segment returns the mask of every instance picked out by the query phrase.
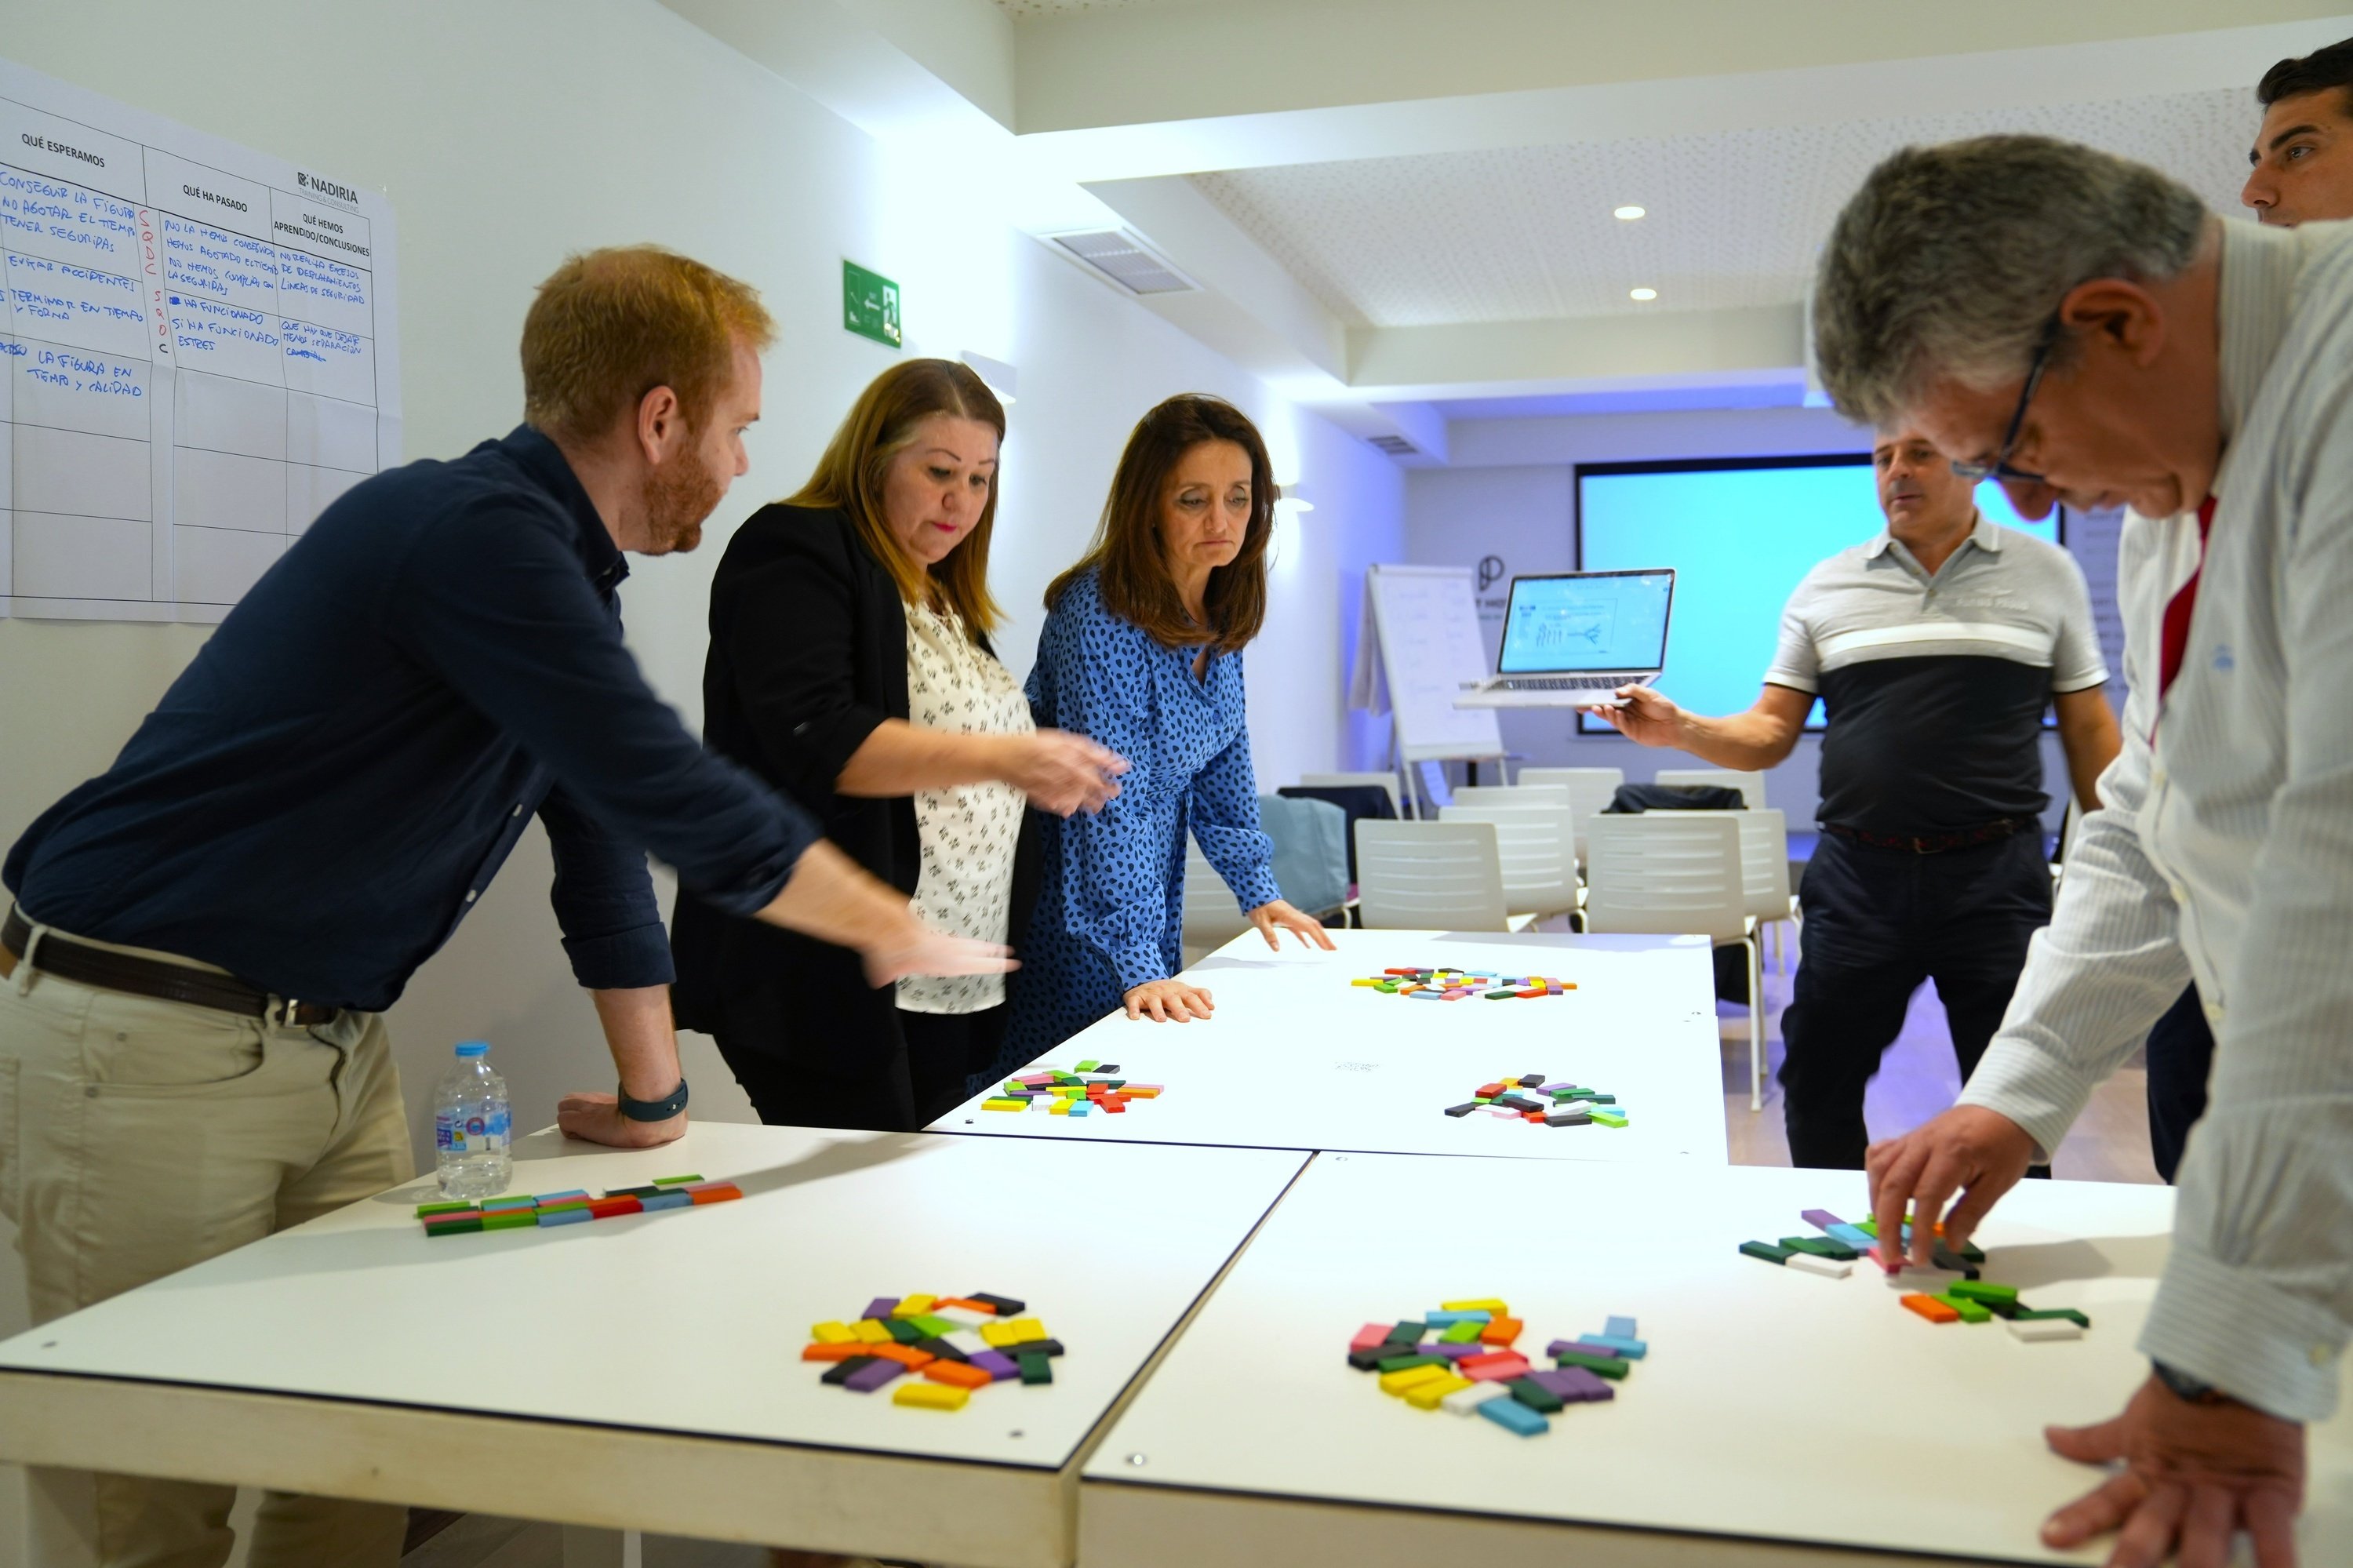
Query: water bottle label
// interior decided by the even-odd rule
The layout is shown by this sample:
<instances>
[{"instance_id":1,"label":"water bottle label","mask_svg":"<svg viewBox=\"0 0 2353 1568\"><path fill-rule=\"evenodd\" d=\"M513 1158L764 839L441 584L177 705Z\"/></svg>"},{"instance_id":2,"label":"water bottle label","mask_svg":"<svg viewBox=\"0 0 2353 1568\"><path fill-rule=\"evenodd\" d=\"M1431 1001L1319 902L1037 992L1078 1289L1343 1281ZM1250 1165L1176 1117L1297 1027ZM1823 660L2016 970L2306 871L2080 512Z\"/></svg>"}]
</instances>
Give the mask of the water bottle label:
<instances>
[{"instance_id":1,"label":"water bottle label","mask_svg":"<svg viewBox=\"0 0 2353 1568\"><path fill-rule=\"evenodd\" d=\"M461 1118L448 1115L436 1116L436 1150L461 1154L505 1151L511 1140L511 1112L501 1107L486 1116L471 1116Z\"/></svg>"}]
</instances>

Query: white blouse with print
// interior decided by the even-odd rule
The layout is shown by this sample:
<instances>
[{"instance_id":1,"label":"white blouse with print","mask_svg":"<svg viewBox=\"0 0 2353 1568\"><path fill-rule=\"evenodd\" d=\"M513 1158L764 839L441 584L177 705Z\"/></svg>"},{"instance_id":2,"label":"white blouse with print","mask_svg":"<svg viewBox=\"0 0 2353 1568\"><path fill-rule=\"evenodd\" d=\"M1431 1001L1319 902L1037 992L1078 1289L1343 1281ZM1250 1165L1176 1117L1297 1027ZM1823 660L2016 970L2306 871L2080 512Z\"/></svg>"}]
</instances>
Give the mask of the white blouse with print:
<instances>
[{"instance_id":1,"label":"white blouse with print","mask_svg":"<svg viewBox=\"0 0 2353 1568\"><path fill-rule=\"evenodd\" d=\"M1008 934L1013 861L1027 800L1019 789L999 781L914 792L922 858L914 905L920 916L942 932L1001 944ZM968 638L956 613L906 605L910 722L917 728L963 734L1031 734L1035 727L1024 692L1007 669ZM1001 1004L1006 995L1002 974L955 977L912 976L897 980L896 1005L908 1011L937 1014L972 1013Z\"/></svg>"}]
</instances>

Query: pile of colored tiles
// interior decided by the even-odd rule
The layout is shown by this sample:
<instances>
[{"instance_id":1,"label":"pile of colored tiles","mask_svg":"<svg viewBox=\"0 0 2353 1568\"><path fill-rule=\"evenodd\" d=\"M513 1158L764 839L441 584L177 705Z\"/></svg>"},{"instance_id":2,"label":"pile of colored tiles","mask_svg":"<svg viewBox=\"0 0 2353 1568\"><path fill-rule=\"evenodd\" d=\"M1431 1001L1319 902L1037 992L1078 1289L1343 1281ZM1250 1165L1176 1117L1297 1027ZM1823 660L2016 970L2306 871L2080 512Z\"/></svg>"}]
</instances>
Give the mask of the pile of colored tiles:
<instances>
[{"instance_id":1,"label":"pile of colored tiles","mask_svg":"<svg viewBox=\"0 0 2353 1568\"><path fill-rule=\"evenodd\" d=\"M1052 1383L1051 1360L1065 1351L1018 1299L977 1292L963 1297L913 1296L872 1300L859 1319L814 1324L802 1361L832 1363L820 1381L860 1393L871 1393L908 1374L917 1374L893 1392L895 1404L952 1411L963 1408L974 1389L1017 1379L1026 1386Z\"/></svg>"},{"instance_id":2,"label":"pile of colored tiles","mask_svg":"<svg viewBox=\"0 0 2353 1568\"><path fill-rule=\"evenodd\" d=\"M1535 976L1513 977L1500 975L1497 971L1473 971L1445 968L1428 969L1388 968L1379 976L1352 980L1352 987L1373 989L1378 992L1436 1001L1461 1001L1477 994L1490 1001L1540 998L1577 990L1576 985L1552 977Z\"/></svg>"},{"instance_id":3,"label":"pile of colored tiles","mask_svg":"<svg viewBox=\"0 0 2353 1568\"><path fill-rule=\"evenodd\" d=\"M1549 1431L1548 1416L1573 1404L1605 1402L1616 1397L1612 1383L1627 1378L1631 1362L1648 1354L1632 1317L1609 1317L1603 1332L1550 1343L1544 1354L1556 1362L1550 1371L1532 1370L1526 1354L1513 1348L1524 1327L1501 1299L1449 1300L1439 1311L1393 1324L1366 1324L1350 1343L1348 1362L1358 1371L1377 1372L1381 1391L1419 1410L1442 1409L1459 1416L1480 1415L1524 1437Z\"/></svg>"},{"instance_id":4,"label":"pile of colored tiles","mask_svg":"<svg viewBox=\"0 0 2353 1568\"><path fill-rule=\"evenodd\" d=\"M1164 1086L1132 1083L1119 1076L1119 1066L1089 1060L1079 1063L1074 1073L1046 1066L1007 1079L999 1094L984 1101L982 1108L994 1111L1023 1111L1041 1103L1050 1114L1082 1117L1097 1112L1123 1114L1131 1100L1156 1098L1162 1094Z\"/></svg>"},{"instance_id":5,"label":"pile of colored tiles","mask_svg":"<svg viewBox=\"0 0 2353 1568\"><path fill-rule=\"evenodd\" d=\"M634 1213L666 1211L740 1199L744 1194L733 1181L706 1181L697 1173L661 1178L647 1185L609 1190L599 1199L581 1190L541 1195L512 1195L482 1200L480 1203L458 1202L430 1202L418 1205L416 1211L428 1236L536 1227L546 1228Z\"/></svg>"},{"instance_id":6,"label":"pile of colored tiles","mask_svg":"<svg viewBox=\"0 0 2353 1568\"><path fill-rule=\"evenodd\" d=\"M1564 1081L1547 1082L1543 1073L1532 1073L1482 1084L1471 1101L1445 1108L1446 1116L1459 1118L1482 1109L1492 1115L1554 1127L1569 1127L1594 1124L1623 1128L1629 1121L1625 1108L1618 1105L1615 1096Z\"/></svg>"},{"instance_id":7,"label":"pile of colored tiles","mask_svg":"<svg viewBox=\"0 0 2353 1568\"><path fill-rule=\"evenodd\" d=\"M2035 1309L2020 1300L2017 1287L1982 1281L1979 1267L1987 1255L1971 1243L1955 1249L1946 1246L1941 1224L1936 1229L1930 1269L1903 1266L1888 1273L1888 1284L1903 1291L1900 1305L1934 1323L1981 1323L2001 1318L2017 1339L2031 1341L2077 1339L2092 1326L2088 1315L2071 1308ZM1740 1244L1741 1254L1788 1267L1833 1277L1846 1277L1856 1260L1875 1251L1878 1234L1875 1219L1849 1224L1825 1210L1805 1210L1800 1217L1825 1234L1820 1236L1784 1236L1778 1244L1752 1241ZM1910 1246L1912 1225L1906 1221L1901 1245ZM1936 1291L1911 1287L1934 1283Z\"/></svg>"}]
</instances>

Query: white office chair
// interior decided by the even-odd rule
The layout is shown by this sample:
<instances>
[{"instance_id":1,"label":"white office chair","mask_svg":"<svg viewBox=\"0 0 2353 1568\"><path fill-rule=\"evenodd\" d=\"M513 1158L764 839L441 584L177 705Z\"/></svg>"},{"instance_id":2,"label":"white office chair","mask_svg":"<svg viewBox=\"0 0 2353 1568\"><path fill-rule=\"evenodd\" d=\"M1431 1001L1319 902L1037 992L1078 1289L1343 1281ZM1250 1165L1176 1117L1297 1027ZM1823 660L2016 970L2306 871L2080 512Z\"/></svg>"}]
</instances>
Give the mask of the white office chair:
<instances>
[{"instance_id":1,"label":"white office chair","mask_svg":"<svg viewBox=\"0 0 2353 1568\"><path fill-rule=\"evenodd\" d=\"M1767 805L1764 779L1762 772L1723 769L1660 769L1653 781L1662 785L1700 785L1737 789L1743 795L1747 810L1762 810Z\"/></svg>"},{"instance_id":2,"label":"white office chair","mask_svg":"<svg viewBox=\"0 0 2353 1568\"><path fill-rule=\"evenodd\" d=\"M1589 819L1607 808L1624 781L1623 769L1593 768L1530 768L1520 770L1517 783L1524 788L1564 788L1568 789L1579 864L1583 865L1586 856L1585 828Z\"/></svg>"},{"instance_id":3,"label":"white office chair","mask_svg":"<svg viewBox=\"0 0 2353 1568\"><path fill-rule=\"evenodd\" d=\"M1467 785L1455 788L1451 792L1451 804L1508 807L1536 807L1569 810L1572 804L1568 791L1563 787L1535 787L1522 785Z\"/></svg>"},{"instance_id":4,"label":"white office chair","mask_svg":"<svg viewBox=\"0 0 2353 1568\"><path fill-rule=\"evenodd\" d=\"M1188 834L1186 844L1186 874L1183 894L1181 945L1186 964L1190 966L1233 938L1253 928L1247 916L1240 909L1235 895Z\"/></svg>"},{"instance_id":5,"label":"white office chair","mask_svg":"<svg viewBox=\"0 0 2353 1568\"><path fill-rule=\"evenodd\" d=\"M1482 804L1453 804L1440 810L1440 822L1485 821L1495 826L1506 908L1536 921L1576 910L1579 896L1574 830L1569 813L1565 808Z\"/></svg>"},{"instance_id":6,"label":"white office chair","mask_svg":"<svg viewBox=\"0 0 2353 1568\"><path fill-rule=\"evenodd\" d=\"M1388 822L1361 818L1356 824L1360 925L1374 928L1503 931L1516 928L1506 908L1496 826L1487 821Z\"/></svg>"},{"instance_id":7,"label":"white office chair","mask_svg":"<svg viewBox=\"0 0 2353 1568\"><path fill-rule=\"evenodd\" d=\"M1788 973L1782 927L1795 921L1796 903L1789 885L1788 841L1785 816L1780 810L1743 810L1736 811L1702 811L1683 814L1732 820L1740 833L1746 911L1756 923L1759 940L1770 926L1777 973Z\"/></svg>"},{"instance_id":8,"label":"white office chair","mask_svg":"<svg viewBox=\"0 0 2353 1568\"><path fill-rule=\"evenodd\" d=\"M1751 1056L1751 1110L1761 1110L1765 1037L1760 959L1754 922L1748 915L1741 836L1729 813L1670 810L1631 815L1601 815L1588 825L1590 863L1584 917L1588 931L1705 935L1715 947L1741 946L1746 959Z\"/></svg>"},{"instance_id":9,"label":"white office chair","mask_svg":"<svg viewBox=\"0 0 2353 1568\"><path fill-rule=\"evenodd\" d=\"M1353 772L1303 773L1299 781L1303 787L1320 788L1380 787L1388 793L1393 812L1402 819L1407 813L1401 798L1398 776L1392 772L1358 771Z\"/></svg>"}]
</instances>

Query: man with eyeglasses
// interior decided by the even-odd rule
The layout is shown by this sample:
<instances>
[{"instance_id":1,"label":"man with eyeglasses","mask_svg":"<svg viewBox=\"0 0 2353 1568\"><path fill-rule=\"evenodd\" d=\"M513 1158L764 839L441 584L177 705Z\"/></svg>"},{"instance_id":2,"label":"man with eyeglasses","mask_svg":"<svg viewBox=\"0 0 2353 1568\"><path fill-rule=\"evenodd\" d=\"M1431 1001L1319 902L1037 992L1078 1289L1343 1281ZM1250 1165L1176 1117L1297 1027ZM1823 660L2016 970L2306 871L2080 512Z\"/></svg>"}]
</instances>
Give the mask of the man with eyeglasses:
<instances>
[{"instance_id":1,"label":"man with eyeglasses","mask_svg":"<svg viewBox=\"0 0 2353 1568\"><path fill-rule=\"evenodd\" d=\"M1961 1078L1969 1076L2007 1008L2032 934L2050 919L2052 884L2041 817L2048 803L2040 743L2044 711L2055 708L2073 792L2087 810L2096 805L2095 781L2120 745L2084 577L2064 550L1982 517L1974 502L1977 475L1961 473L1916 429L1898 425L1877 433L1872 457L1886 531L1816 566L1791 596L1761 697L1749 712L1720 718L1692 715L1648 686L1620 688L1622 706L1595 709L1629 737L1741 770L1772 768L1788 757L1818 697L1829 715L1820 770L1821 838L1799 889L1805 942L1790 1005L1782 1016L1784 1121L1793 1165L1861 1170L1867 1147L1865 1093L1923 981L1933 980L1943 1002Z\"/></svg>"},{"instance_id":2,"label":"man with eyeglasses","mask_svg":"<svg viewBox=\"0 0 2353 1568\"><path fill-rule=\"evenodd\" d=\"M2135 513L2121 587L2130 688L2123 749L2077 839L2052 924L2036 940L2008 1017L1955 1108L1869 1152L1874 1212L1886 1235L1911 1207L1918 1258L1941 1217L1948 1244L1964 1241L2193 978L2217 1039L2210 1104L2183 1155L2172 1247L2138 1342L2152 1372L2116 1421L2045 1435L2056 1451L2115 1473L2044 1524L2044 1544L2063 1551L2115 1529L2120 1565L2222 1562L2243 1529L2263 1568L2290 1565L2305 1476L2304 1425L2334 1413L2353 1313L2353 230L2329 224L2289 231L2214 219L2194 193L2153 170L2064 142L2009 135L1904 151L1876 168L1837 221L1816 287L1816 358L1833 399L1852 416L1911 418L1948 455L1998 471L2021 511L2129 503Z\"/></svg>"}]
</instances>

